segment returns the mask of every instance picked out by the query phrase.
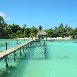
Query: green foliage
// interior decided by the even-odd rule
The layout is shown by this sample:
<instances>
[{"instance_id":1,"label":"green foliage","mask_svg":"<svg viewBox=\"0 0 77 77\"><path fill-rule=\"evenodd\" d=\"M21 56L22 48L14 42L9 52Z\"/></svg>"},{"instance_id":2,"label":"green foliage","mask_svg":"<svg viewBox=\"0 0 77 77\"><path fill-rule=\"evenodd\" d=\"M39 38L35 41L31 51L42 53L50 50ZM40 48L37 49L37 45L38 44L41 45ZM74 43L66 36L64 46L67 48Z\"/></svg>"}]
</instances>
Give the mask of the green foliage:
<instances>
[{"instance_id":1,"label":"green foliage","mask_svg":"<svg viewBox=\"0 0 77 77\"><path fill-rule=\"evenodd\" d=\"M39 28L37 28L33 26L31 27L33 28L27 28L27 25L23 25L22 29L20 26L21 25L16 24L12 24L10 25L5 22L3 18L3 17L0 16L0 38L13 38L26 37L31 37L29 36L36 37L37 36L37 32L41 30L42 30L42 26L41 25L37 27ZM48 37L56 37L60 36L61 37L73 35L77 35L77 28L74 29L70 27L67 25L64 26L62 22L61 24L58 25L60 26L53 28L55 29L47 29L45 30L47 34Z\"/></svg>"},{"instance_id":2,"label":"green foliage","mask_svg":"<svg viewBox=\"0 0 77 77\"><path fill-rule=\"evenodd\" d=\"M36 37L37 35L38 29L33 26L31 29L30 34L32 37Z\"/></svg>"},{"instance_id":3,"label":"green foliage","mask_svg":"<svg viewBox=\"0 0 77 77\"><path fill-rule=\"evenodd\" d=\"M53 30L51 29L47 29L46 32L48 37L52 37L53 35Z\"/></svg>"},{"instance_id":4,"label":"green foliage","mask_svg":"<svg viewBox=\"0 0 77 77\"><path fill-rule=\"evenodd\" d=\"M25 37L30 37L31 28L30 30L30 28L26 28L25 31Z\"/></svg>"},{"instance_id":5,"label":"green foliage","mask_svg":"<svg viewBox=\"0 0 77 77\"><path fill-rule=\"evenodd\" d=\"M41 26L37 26L39 27L38 30L42 30L42 26L40 25Z\"/></svg>"}]
</instances>

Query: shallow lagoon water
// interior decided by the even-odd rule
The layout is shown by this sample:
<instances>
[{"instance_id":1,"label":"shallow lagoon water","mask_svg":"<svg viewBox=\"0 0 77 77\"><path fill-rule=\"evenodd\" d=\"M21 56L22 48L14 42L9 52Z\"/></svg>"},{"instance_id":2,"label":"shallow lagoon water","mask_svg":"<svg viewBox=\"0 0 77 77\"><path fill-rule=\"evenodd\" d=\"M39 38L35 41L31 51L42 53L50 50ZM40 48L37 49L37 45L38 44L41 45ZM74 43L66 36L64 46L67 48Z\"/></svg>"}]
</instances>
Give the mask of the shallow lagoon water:
<instances>
[{"instance_id":1,"label":"shallow lagoon water","mask_svg":"<svg viewBox=\"0 0 77 77\"><path fill-rule=\"evenodd\" d=\"M7 43L7 49L14 47L17 45L21 44L27 41L27 40L15 39L0 39L0 52L4 50L6 50L6 41Z\"/></svg>"},{"instance_id":2,"label":"shallow lagoon water","mask_svg":"<svg viewBox=\"0 0 77 77\"><path fill-rule=\"evenodd\" d=\"M50 41L46 41L46 45L45 46L43 45L40 46L40 44L36 43L33 44L32 47L27 49L25 47L25 52L27 52L27 59L25 60L23 51L22 53L22 57L19 56L19 51L15 54L17 54L17 59L15 62L13 59L9 59L9 62L8 60L10 68L9 69L5 69L5 63L2 63L2 65L1 64L0 67L1 68L1 65L3 68L1 69L0 69L1 75L0 76L1 77L77 77L77 41L52 41L54 42ZM47 49L47 58L45 58L45 55L41 52L44 52L45 48ZM44 42L40 43L43 44L43 43Z\"/></svg>"}]
</instances>

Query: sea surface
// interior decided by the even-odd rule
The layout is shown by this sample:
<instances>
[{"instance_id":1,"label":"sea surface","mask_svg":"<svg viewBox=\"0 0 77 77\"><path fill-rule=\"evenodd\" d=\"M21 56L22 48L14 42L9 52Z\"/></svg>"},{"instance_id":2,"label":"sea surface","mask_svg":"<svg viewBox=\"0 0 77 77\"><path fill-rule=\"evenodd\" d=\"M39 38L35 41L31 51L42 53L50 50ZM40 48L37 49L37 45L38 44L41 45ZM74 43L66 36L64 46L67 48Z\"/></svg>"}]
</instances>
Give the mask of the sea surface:
<instances>
[{"instance_id":1,"label":"sea surface","mask_svg":"<svg viewBox=\"0 0 77 77\"><path fill-rule=\"evenodd\" d=\"M9 68L7 68L6 69L4 60L1 60L0 63L0 77L77 77L77 40L73 40L69 41L46 41L36 42L32 43L32 46L27 48L25 46L25 50L23 53L23 47L22 50L22 56L19 55L20 50L19 49L16 53L16 61L13 60L13 54L11 54L8 56L8 60ZM3 42L5 42L8 41L8 48L10 48L16 46L17 44L16 40L10 40L11 41L9 42L9 40L7 40ZM22 43L27 41L25 40L26 41L22 40L17 41L19 42L20 45ZM1 45L0 48L1 51L5 49L2 49L4 48L6 47L4 45L3 48L2 47ZM25 52L26 54L26 60L25 57ZM2 40L1 43L3 43ZM13 43L9 43L11 42Z\"/></svg>"}]
</instances>

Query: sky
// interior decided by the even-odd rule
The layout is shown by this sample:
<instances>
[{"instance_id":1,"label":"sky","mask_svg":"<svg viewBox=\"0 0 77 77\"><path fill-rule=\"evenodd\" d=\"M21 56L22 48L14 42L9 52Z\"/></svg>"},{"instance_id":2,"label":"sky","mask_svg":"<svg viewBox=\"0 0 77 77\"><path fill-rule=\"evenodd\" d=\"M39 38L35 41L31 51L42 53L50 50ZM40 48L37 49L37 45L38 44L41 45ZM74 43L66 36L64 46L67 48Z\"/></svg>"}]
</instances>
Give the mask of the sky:
<instances>
[{"instance_id":1,"label":"sky","mask_svg":"<svg viewBox=\"0 0 77 77\"><path fill-rule=\"evenodd\" d=\"M72 27L77 27L77 0L0 0L0 15L3 16L3 17L8 24L12 24L13 23L18 24L22 26L25 24L28 26L26 27L33 27L31 26L39 27L37 26L42 25L43 28L53 28L57 26L59 26L60 23L63 23L65 25L67 24Z\"/></svg>"}]
</instances>

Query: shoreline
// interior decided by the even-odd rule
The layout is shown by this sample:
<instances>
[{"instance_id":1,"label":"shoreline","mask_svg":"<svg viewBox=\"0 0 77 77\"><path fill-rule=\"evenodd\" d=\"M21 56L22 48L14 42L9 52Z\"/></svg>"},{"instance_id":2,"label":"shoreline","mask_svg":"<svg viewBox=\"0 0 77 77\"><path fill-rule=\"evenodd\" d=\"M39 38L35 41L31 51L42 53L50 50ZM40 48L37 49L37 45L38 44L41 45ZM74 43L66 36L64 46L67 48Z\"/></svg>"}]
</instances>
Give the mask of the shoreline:
<instances>
[{"instance_id":1,"label":"shoreline","mask_svg":"<svg viewBox=\"0 0 77 77\"><path fill-rule=\"evenodd\" d=\"M73 39L69 37L61 38L63 37L51 38L48 37L47 40L70 40ZM19 38L17 38L22 40L23 39L29 40L33 38ZM34 38L32 39L36 39L38 38ZM43 39L46 40L46 38Z\"/></svg>"},{"instance_id":2,"label":"shoreline","mask_svg":"<svg viewBox=\"0 0 77 77\"><path fill-rule=\"evenodd\" d=\"M59 37L55 38L47 38L47 40L70 40L73 39L69 37L61 38L63 37Z\"/></svg>"}]
</instances>

